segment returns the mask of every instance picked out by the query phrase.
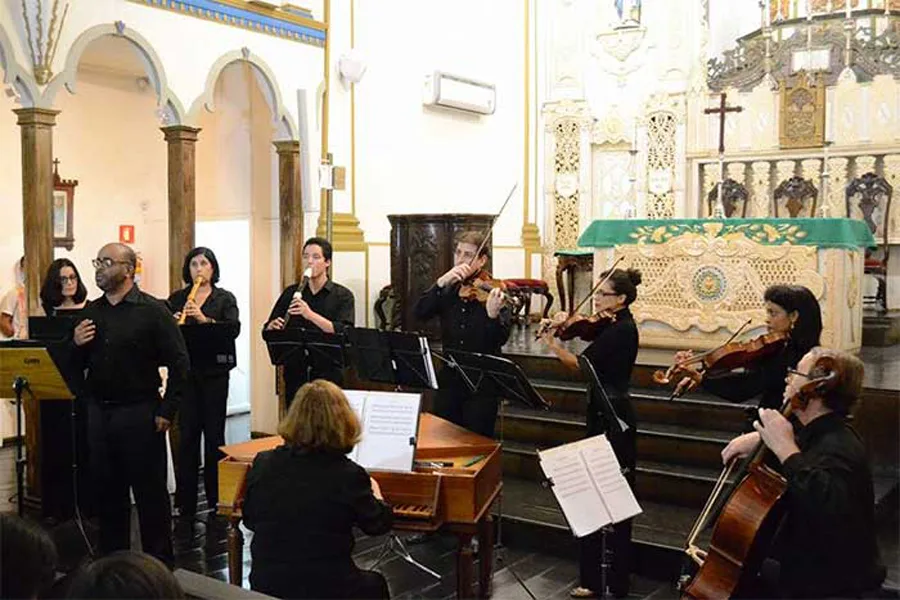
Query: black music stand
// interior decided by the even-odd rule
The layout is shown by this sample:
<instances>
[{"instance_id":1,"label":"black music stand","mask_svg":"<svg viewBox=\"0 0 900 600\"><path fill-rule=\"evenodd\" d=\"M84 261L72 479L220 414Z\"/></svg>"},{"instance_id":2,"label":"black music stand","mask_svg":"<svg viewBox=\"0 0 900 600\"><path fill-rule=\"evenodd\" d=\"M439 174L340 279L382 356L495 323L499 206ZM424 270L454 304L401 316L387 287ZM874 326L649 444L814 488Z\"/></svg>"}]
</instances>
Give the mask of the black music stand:
<instances>
[{"instance_id":1,"label":"black music stand","mask_svg":"<svg viewBox=\"0 0 900 600\"><path fill-rule=\"evenodd\" d=\"M320 372L336 369L343 369L346 364L344 334L329 334L317 329L311 329L290 327L282 330L263 330L263 338L267 345L271 363L276 366L298 360L302 369L306 370L307 381L311 376L313 371Z\"/></svg>"},{"instance_id":2,"label":"black music stand","mask_svg":"<svg viewBox=\"0 0 900 600\"><path fill-rule=\"evenodd\" d=\"M393 384L397 390L405 387L422 389L437 388L430 351L426 338L415 333L401 332L390 332L367 328L350 328L347 332L348 342L347 346L350 363L355 369L359 378L363 380ZM374 570L388 557L393 554L424 572L439 580L443 579L440 574L418 561L412 556L403 540L392 531L384 543L377 559L369 568Z\"/></svg>"},{"instance_id":3,"label":"black music stand","mask_svg":"<svg viewBox=\"0 0 900 600\"><path fill-rule=\"evenodd\" d=\"M437 389L437 382L432 361L432 355L426 338L416 333L385 331L367 328L352 328L347 331L349 363L355 367L359 379L392 384L399 390L403 388L426 389Z\"/></svg>"},{"instance_id":4,"label":"black music stand","mask_svg":"<svg viewBox=\"0 0 900 600\"><path fill-rule=\"evenodd\" d=\"M230 323L222 323L216 322L203 324L184 324L180 328L190 359L191 369L233 369L236 365L235 336L235 326Z\"/></svg>"},{"instance_id":5,"label":"black music stand","mask_svg":"<svg viewBox=\"0 0 900 600\"><path fill-rule=\"evenodd\" d=\"M549 410L550 406L538 393L518 364L506 358L492 355L448 349L443 357L438 357L446 362L448 367L455 369L460 375L473 394L489 391L494 394L514 399L532 409Z\"/></svg>"},{"instance_id":6,"label":"black music stand","mask_svg":"<svg viewBox=\"0 0 900 600\"><path fill-rule=\"evenodd\" d=\"M592 388L596 391L601 400L600 407L607 423L611 427L615 426L618 431L609 431L606 433L615 434L623 433L631 427L620 418L598 376L593 364L582 354L578 356L578 362L580 369Z\"/></svg>"}]
</instances>

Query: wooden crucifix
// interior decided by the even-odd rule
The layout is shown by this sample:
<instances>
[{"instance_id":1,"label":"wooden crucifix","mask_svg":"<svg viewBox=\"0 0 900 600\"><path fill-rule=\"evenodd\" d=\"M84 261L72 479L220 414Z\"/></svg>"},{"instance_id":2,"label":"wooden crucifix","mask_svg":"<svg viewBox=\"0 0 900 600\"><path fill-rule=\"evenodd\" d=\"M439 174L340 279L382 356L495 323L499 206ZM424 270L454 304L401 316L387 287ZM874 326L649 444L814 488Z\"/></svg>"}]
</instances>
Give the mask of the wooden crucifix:
<instances>
[{"instance_id":1,"label":"wooden crucifix","mask_svg":"<svg viewBox=\"0 0 900 600\"><path fill-rule=\"evenodd\" d=\"M720 96L720 104L718 108L708 108L704 110L705 115L718 114L720 119L719 126L719 143L718 152L719 174L717 201L712 217L717 218L724 218L725 212L722 200L725 176L724 169L724 156L725 148L724 144L725 134L725 122L727 113L732 112L741 112L744 108L739 106L733 107L727 106L727 95L724 91Z\"/></svg>"},{"instance_id":2,"label":"wooden crucifix","mask_svg":"<svg viewBox=\"0 0 900 600\"><path fill-rule=\"evenodd\" d=\"M725 124L726 114L730 112L742 112L743 108L739 106L731 107L727 106L727 95L724 91L720 96L720 106L717 108L708 108L704 110L704 113L708 115L713 114L718 114L720 118L719 129L719 144L718 151L721 157L724 153L725 149L724 145L725 131Z\"/></svg>"}]
</instances>

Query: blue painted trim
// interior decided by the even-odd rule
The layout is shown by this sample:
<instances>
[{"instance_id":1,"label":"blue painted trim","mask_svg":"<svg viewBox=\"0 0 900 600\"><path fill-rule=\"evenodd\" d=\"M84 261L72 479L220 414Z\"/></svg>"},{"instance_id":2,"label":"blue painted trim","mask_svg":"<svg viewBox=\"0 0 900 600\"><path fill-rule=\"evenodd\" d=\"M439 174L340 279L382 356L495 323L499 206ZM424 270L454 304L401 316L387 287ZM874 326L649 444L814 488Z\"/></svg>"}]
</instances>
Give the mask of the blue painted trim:
<instances>
[{"instance_id":1,"label":"blue painted trim","mask_svg":"<svg viewBox=\"0 0 900 600\"><path fill-rule=\"evenodd\" d=\"M236 26L255 31L319 46L324 46L326 35L324 31L275 17L260 14L248 9L243 9L212 0L131 0L148 6L163 8L227 25ZM286 13L297 16L294 11Z\"/></svg>"}]
</instances>

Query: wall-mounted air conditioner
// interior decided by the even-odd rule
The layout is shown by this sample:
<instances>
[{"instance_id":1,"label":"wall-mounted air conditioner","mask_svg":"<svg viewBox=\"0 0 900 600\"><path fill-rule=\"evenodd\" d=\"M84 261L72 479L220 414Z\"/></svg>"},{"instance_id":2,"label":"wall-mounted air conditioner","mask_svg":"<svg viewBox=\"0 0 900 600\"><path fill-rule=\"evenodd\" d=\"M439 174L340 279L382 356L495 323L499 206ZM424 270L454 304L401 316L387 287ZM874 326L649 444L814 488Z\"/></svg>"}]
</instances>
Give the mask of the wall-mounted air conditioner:
<instances>
[{"instance_id":1,"label":"wall-mounted air conditioner","mask_svg":"<svg viewBox=\"0 0 900 600\"><path fill-rule=\"evenodd\" d=\"M441 106L481 114L493 114L496 106L496 93L493 85L438 71L426 76L423 103L429 106Z\"/></svg>"}]
</instances>

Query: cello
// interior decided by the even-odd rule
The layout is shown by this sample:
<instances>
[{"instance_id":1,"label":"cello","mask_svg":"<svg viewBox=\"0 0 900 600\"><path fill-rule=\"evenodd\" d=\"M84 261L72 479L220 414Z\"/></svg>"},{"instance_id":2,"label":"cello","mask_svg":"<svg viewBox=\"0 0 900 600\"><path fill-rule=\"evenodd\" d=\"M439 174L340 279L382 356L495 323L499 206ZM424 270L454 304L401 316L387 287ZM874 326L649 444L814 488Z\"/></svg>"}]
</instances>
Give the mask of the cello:
<instances>
[{"instance_id":1,"label":"cello","mask_svg":"<svg viewBox=\"0 0 900 600\"><path fill-rule=\"evenodd\" d=\"M761 439L750 459L746 474L735 488L715 523L708 550L702 550L696 544L696 539L705 526L729 475L740 460L736 457L725 467L690 534L686 543L685 553L699 566L699 570L682 589L682 599L730 598L756 577L784 514L785 504L782 500L787 489L787 482L781 474L763 462L768 452ZM788 418L794 408L805 406L809 399L832 389L839 383L840 377L833 357L820 356L814 367L825 372L823 377L812 379L801 387L796 394L783 403L780 413Z\"/></svg>"}]
</instances>

